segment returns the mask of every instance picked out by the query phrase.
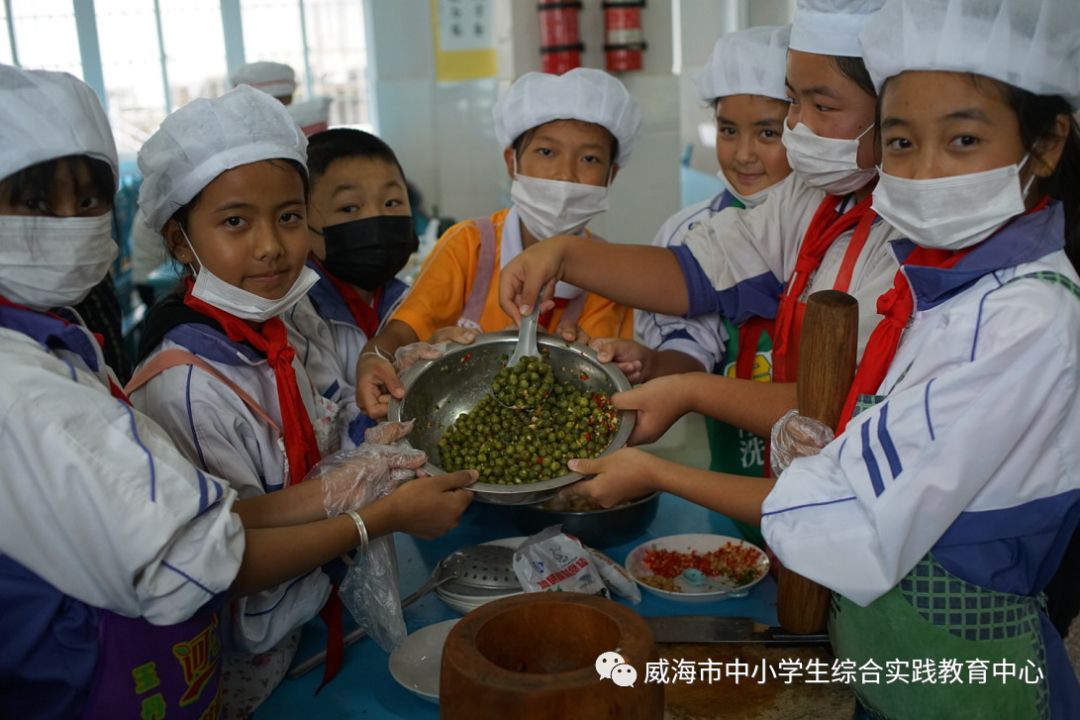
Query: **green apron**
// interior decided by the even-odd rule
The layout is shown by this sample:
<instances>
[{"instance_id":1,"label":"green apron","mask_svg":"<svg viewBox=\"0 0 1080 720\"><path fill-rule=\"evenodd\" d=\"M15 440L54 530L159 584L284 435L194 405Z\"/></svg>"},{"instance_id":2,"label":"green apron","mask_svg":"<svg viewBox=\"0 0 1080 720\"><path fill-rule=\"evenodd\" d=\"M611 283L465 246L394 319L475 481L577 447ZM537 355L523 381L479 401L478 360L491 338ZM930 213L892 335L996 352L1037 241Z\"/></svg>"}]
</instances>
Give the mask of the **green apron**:
<instances>
[{"instance_id":1,"label":"green apron","mask_svg":"<svg viewBox=\"0 0 1080 720\"><path fill-rule=\"evenodd\" d=\"M899 720L912 719L1017 720L1048 718L1050 713L1044 641L1040 629L1040 612L1044 598L1015 595L983 588L952 575L929 554L890 591L864 608L834 593L829 631L837 660L854 660L854 691L871 717ZM888 662L906 660L905 675L911 680L912 663L932 661L937 669L916 683L888 682ZM958 662L960 682L941 683L941 661ZM1020 677L1008 677L1005 683L993 674L995 663L1010 662ZM860 682L874 672L871 662L881 670L878 682ZM985 667L985 683L979 682L979 667ZM930 674L939 682L925 681Z\"/></svg>"},{"instance_id":2,"label":"green apron","mask_svg":"<svg viewBox=\"0 0 1080 720\"><path fill-rule=\"evenodd\" d=\"M706 427L711 454L710 471L765 478L765 439L734 426L706 417ZM772 337L764 331L758 341L752 377L755 381L770 382L772 373ZM725 357L729 360L719 374L734 377L739 348L739 329L725 318L723 322L728 335ZM764 547L764 540L759 527L732 519L744 538L760 547Z\"/></svg>"}]
</instances>

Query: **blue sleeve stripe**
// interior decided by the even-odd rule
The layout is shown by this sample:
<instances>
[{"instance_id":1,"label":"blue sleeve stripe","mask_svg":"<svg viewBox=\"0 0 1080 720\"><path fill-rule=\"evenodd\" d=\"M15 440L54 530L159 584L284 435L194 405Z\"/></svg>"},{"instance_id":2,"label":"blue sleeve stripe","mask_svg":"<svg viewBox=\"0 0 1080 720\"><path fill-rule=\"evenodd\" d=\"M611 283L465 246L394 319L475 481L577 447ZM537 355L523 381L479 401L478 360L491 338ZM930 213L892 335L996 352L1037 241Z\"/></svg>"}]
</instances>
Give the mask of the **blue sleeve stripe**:
<instances>
[{"instance_id":1,"label":"blue sleeve stripe","mask_svg":"<svg viewBox=\"0 0 1080 720\"><path fill-rule=\"evenodd\" d=\"M882 405L881 411L878 424L878 438L881 443L883 450L888 461L891 474L894 479L902 472L903 468L897 451L887 427L887 423L888 403Z\"/></svg>"},{"instance_id":2,"label":"blue sleeve stripe","mask_svg":"<svg viewBox=\"0 0 1080 720\"><path fill-rule=\"evenodd\" d=\"M347 431L348 436L353 443L358 446L364 442L366 429L373 427L377 424L370 417L360 412L349 424Z\"/></svg>"},{"instance_id":3,"label":"blue sleeve stripe","mask_svg":"<svg viewBox=\"0 0 1080 720\"><path fill-rule=\"evenodd\" d=\"M842 503L855 500L856 496L850 496L832 500L809 503L789 507L778 510L762 513L763 518L768 516L786 513L792 511L814 507L818 507Z\"/></svg>"},{"instance_id":4,"label":"blue sleeve stripe","mask_svg":"<svg viewBox=\"0 0 1080 720\"><path fill-rule=\"evenodd\" d=\"M685 340L693 342L696 342L687 330L683 329L678 329L662 335L661 344L677 339Z\"/></svg>"},{"instance_id":5,"label":"blue sleeve stripe","mask_svg":"<svg viewBox=\"0 0 1080 720\"><path fill-rule=\"evenodd\" d=\"M203 473L198 469L196 467L196 475L199 487L199 502L197 516L202 515L209 506L208 497L208 484L207 479Z\"/></svg>"},{"instance_id":6,"label":"blue sleeve stripe","mask_svg":"<svg viewBox=\"0 0 1080 720\"><path fill-rule=\"evenodd\" d=\"M174 566L166 561L162 561L162 565L168 569L176 573L205 592L210 595L215 595L212 591L203 584L182 570Z\"/></svg>"},{"instance_id":7,"label":"blue sleeve stripe","mask_svg":"<svg viewBox=\"0 0 1080 720\"><path fill-rule=\"evenodd\" d=\"M142 441L138 433L134 412L128 404L122 402L118 403L125 409L129 417L132 435L135 441L146 455L149 469L150 491L150 502L156 502L156 468L152 454Z\"/></svg>"},{"instance_id":8,"label":"blue sleeve stripe","mask_svg":"<svg viewBox=\"0 0 1080 720\"><path fill-rule=\"evenodd\" d=\"M863 423L860 429L863 448L862 452L864 463L866 464L872 486L875 492L876 496L880 496L884 491L884 486L879 467L870 444L870 422L868 421Z\"/></svg>"},{"instance_id":9,"label":"blue sleeve stripe","mask_svg":"<svg viewBox=\"0 0 1080 720\"><path fill-rule=\"evenodd\" d=\"M192 376L194 367L189 365L185 391L186 409L191 433L200 464L203 469L208 469L194 423L191 396L191 392Z\"/></svg>"},{"instance_id":10,"label":"blue sleeve stripe","mask_svg":"<svg viewBox=\"0 0 1080 720\"><path fill-rule=\"evenodd\" d=\"M339 381L335 380L323 393L323 397L329 399L334 399L337 395L340 389L340 385Z\"/></svg>"},{"instance_id":11,"label":"blue sleeve stripe","mask_svg":"<svg viewBox=\"0 0 1080 720\"><path fill-rule=\"evenodd\" d=\"M686 283L689 301L688 318L707 314L719 313L737 325L752 317L757 316L770 319L775 317L783 284L771 273L767 272L741 281L729 288L718 290L713 287L712 283L690 250L685 245L669 248L674 253L682 271Z\"/></svg>"},{"instance_id":12,"label":"blue sleeve stripe","mask_svg":"<svg viewBox=\"0 0 1080 720\"><path fill-rule=\"evenodd\" d=\"M930 435L931 441L936 440L934 429L931 417L929 402L931 387L936 378L932 378L927 384L924 393L924 408L926 420Z\"/></svg>"},{"instance_id":13,"label":"blue sleeve stripe","mask_svg":"<svg viewBox=\"0 0 1080 720\"><path fill-rule=\"evenodd\" d=\"M296 578L289 583L270 607L265 609L252 612L244 612L244 617L256 617L272 613L281 603L290 590L296 585L312 574L318 571L318 567L304 575Z\"/></svg>"},{"instance_id":14,"label":"blue sleeve stripe","mask_svg":"<svg viewBox=\"0 0 1080 720\"><path fill-rule=\"evenodd\" d=\"M683 274L686 285L689 301L688 316L693 317L718 311L716 294L711 282L688 247L681 245L669 248L674 254Z\"/></svg>"},{"instance_id":15,"label":"blue sleeve stripe","mask_svg":"<svg viewBox=\"0 0 1080 720\"><path fill-rule=\"evenodd\" d=\"M998 286L988 291L980 298L979 307L976 320L976 324L970 358L971 362L975 360L979 338L985 301L990 294L1004 286L996 273L993 274L994 279L998 282Z\"/></svg>"}]
</instances>

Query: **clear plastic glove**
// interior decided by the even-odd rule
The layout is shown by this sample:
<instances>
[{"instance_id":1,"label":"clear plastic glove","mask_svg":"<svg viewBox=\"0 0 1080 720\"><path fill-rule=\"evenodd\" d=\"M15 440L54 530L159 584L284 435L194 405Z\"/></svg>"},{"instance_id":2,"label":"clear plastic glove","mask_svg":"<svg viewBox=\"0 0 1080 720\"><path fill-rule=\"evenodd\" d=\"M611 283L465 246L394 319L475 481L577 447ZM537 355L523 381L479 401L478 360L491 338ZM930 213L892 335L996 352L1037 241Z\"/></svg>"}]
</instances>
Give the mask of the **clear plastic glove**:
<instances>
[{"instance_id":1,"label":"clear plastic glove","mask_svg":"<svg viewBox=\"0 0 1080 720\"><path fill-rule=\"evenodd\" d=\"M415 476L415 471L426 462L426 454L398 443L411 431L412 422L402 423L384 423L369 429L365 434L365 442L357 448L341 451L326 458L313 469L306 480L322 482L324 507L328 518L366 506L391 493L403 482ZM341 600L356 622L368 632L385 651L390 652L404 641L406 633L398 588L398 571L391 535L372 539L364 554L358 556L347 571L339 589Z\"/></svg>"},{"instance_id":2,"label":"clear plastic glove","mask_svg":"<svg viewBox=\"0 0 1080 720\"><path fill-rule=\"evenodd\" d=\"M812 418L800 415L796 410L791 410L775 423L771 432L771 446L770 465L774 477L778 477L796 458L815 455L834 438L834 431L826 425Z\"/></svg>"},{"instance_id":3,"label":"clear plastic glove","mask_svg":"<svg viewBox=\"0 0 1080 720\"><path fill-rule=\"evenodd\" d=\"M418 361L434 360L441 357L451 342L463 345L468 345L475 341L477 334L474 330L453 326L449 326L435 331L427 342L417 342L396 349L393 367L398 374L402 373Z\"/></svg>"},{"instance_id":4,"label":"clear plastic glove","mask_svg":"<svg viewBox=\"0 0 1080 720\"><path fill-rule=\"evenodd\" d=\"M369 429L365 435L365 442L356 448L339 451L321 461L309 474L307 480L321 481L323 490L323 505L328 517L334 517L344 512L362 507L391 492L402 482L416 476L416 471L426 463L427 457L424 452L402 445L395 444L411 430L412 422L402 423L384 423Z\"/></svg>"},{"instance_id":5,"label":"clear plastic glove","mask_svg":"<svg viewBox=\"0 0 1080 720\"><path fill-rule=\"evenodd\" d=\"M390 653L403 643L407 635L399 591L399 576L392 536L384 536L371 541L366 553L358 557L353 565L349 567L339 587L339 596L356 623L368 633L385 652Z\"/></svg>"}]
</instances>

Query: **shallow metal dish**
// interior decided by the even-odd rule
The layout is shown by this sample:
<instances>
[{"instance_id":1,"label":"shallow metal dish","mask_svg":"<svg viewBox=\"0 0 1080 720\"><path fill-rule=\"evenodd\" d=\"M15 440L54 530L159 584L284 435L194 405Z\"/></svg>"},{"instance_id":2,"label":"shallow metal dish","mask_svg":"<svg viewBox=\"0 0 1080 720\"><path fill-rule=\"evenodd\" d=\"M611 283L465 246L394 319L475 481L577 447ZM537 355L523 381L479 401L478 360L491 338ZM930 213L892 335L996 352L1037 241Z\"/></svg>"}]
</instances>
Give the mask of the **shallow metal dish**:
<instances>
[{"instance_id":1,"label":"shallow metal dish","mask_svg":"<svg viewBox=\"0 0 1080 720\"><path fill-rule=\"evenodd\" d=\"M531 535L551 525L561 524L564 532L577 537L585 544L593 547L604 548L622 544L640 538L656 516L659 503L659 493L655 492L625 504L605 509L574 511L549 510L537 505L516 507L516 523L523 532Z\"/></svg>"},{"instance_id":2,"label":"shallow metal dish","mask_svg":"<svg viewBox=\"0 0 1080 720\"><path fill-rule=\"evenodd\" d=\"M516 329L480 335L473 344L467 346L452 344L441 358L417 363L403 373L401 378L407 393L402 401L392 400L389 405L388 419L392 421L415 419L414 429L407 440L412 446L427 453L428 462L424 469L431 474L441 474L438 439L460 414L471 411L483 397L491 392L491 381L513 350L517 340ZM540 350L548 349L556 379L568 381L578 387L608 395L630 389L630 383L614 364L604 364L597 361L595 351L582 344L568 344L560 338L540 333L537 339ZM537 503L554 496L559 489L583 478L579 473L568 473L558 477L524 485L502 485L491 483L476 483L472 488L480 501L494 504L513 505ZM619 414L619 426L602 456L624 446L633 428L636 413L624 411Z\"/></svg>"}]
</instances>

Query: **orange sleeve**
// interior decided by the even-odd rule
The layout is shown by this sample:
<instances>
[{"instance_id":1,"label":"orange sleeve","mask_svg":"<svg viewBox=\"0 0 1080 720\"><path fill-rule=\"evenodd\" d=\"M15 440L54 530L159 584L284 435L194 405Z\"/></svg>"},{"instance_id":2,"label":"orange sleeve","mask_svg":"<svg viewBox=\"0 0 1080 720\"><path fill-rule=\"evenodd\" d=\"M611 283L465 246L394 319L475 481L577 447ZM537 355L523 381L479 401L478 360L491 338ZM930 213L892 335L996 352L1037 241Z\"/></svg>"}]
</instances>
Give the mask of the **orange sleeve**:
<instances>
[{"instance_id":1,"label":"orange sleeve","mask_svg":"<svg viewBox=\"0 0 1080 720\"><path fill-rule=\"evenodd\" d=\"M456 324L463 311L478 263L480 237L478 230L472 221L467 220L455 224L444 233L425 262L412 287L392 317L409 325L420 340L426 340L435 330Z\"/></svg>"},{"instance_id":2,"label":"orange sleeve","mask_svg":"<svg viewBox=\"0 0 1080 720\"><path fill-rule=\"evenodd\" d=\"M601 296L588 293L578 324L591 338L619 337L626 338L633 338L633 329L632 310L625 306L617 304L610 300Z\"/></svg>"}]
</instances>

